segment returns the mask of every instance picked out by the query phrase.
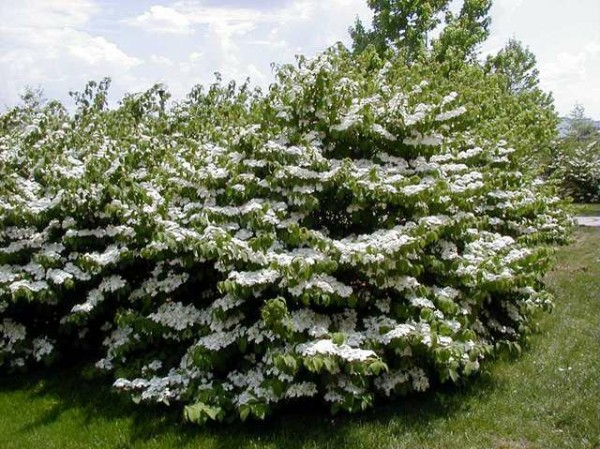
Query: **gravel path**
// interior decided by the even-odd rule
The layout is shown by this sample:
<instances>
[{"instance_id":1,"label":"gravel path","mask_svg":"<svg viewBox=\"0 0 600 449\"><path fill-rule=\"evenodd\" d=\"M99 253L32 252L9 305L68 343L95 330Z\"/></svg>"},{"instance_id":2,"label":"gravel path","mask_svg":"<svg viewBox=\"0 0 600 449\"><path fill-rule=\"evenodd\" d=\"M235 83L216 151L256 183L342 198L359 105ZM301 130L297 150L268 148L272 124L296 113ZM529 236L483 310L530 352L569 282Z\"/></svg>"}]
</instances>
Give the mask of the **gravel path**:
<instances>
[{"instance_id":1,"label":"gravel path","mask_svg":"<svg viewBox=\"0 0 600 449\"><path fill-rule=\"evenodd\" d=\"M583 226L600 227L600 217L598 216L588 216L584 217L575 217L576 222L581 226Z\"/></svg>"}]
</instances>

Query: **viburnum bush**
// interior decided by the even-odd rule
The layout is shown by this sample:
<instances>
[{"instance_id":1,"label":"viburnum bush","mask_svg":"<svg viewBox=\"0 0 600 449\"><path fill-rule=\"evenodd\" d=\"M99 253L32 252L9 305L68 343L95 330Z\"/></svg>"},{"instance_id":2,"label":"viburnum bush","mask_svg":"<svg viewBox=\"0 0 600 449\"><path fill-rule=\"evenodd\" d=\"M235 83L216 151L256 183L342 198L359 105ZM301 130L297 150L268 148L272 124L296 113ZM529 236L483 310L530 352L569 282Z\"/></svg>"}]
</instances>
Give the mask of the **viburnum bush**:
<instances>
[{"instance_id":1,"label":"viburnum bush","mask_svg":"<svg viewBox=\"0 0 600 449\"><path fill-rule=\"evenodd\" d=\"M572 199L577 202L586 203L596 203L600 202L600 140L595 140L577 143L570 142L565 142L559 143L555 156L549 168L552 178L558 183L561 194Z\"/></svg>"},{"instance_id":2,"label":"viburnum bush","mask_svg":"<svg viewBox=\"0 0 600 449\"><path fill-rule=\"evenodd\" d=\"M106 81L74 95L79 109L71 115L58 104L15 108L0 118L0 366L8 369L97 353L97 368L114 377L114 387L140 401L183 404L186 418L194 422L266 416L276 406L307 398L325 401L335 411L360 411L372 406L377 398L423 391L440 382L460 382L480 370L481 362L504 350L515 351L535 325L536 312L552 306L541 279L549 264L550 245L565 240L571 224L544 183L523 172L508 143L483 137L470 127L475 119L461 103L460 91L442 89L435 79L423 80L418 65L383 59L368 51L354 57L342 48L333 48L313 59L278 69L276 82L266 92L217 83L207 90L193 89L186 101L168 106L168 95L162 86L124 98L118 108L106 109Z\"/></svg>"}]
</instances>

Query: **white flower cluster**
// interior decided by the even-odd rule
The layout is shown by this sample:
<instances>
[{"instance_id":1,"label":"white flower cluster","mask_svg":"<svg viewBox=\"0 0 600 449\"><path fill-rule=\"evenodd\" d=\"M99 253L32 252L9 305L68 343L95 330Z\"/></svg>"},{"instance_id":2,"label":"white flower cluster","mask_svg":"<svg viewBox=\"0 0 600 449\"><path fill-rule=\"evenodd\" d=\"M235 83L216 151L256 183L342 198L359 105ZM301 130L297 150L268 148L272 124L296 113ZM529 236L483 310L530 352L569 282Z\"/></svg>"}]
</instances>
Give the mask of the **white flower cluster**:
<instances>
[{"instance_id":1,"label":"white flower cluster","mask_svg":"<svg viewBox=\"0 0 600 449\"><path fill-rule=\"evenodd\" d=\"M33 356L35 360L39 362L43 360L48 356L52 354L54 349L54 345L46 338L38 338L33 340Z\"/></svg>"},{"instance_id":2,"label":"white flower cluster","mask_svg":"<svg viewBox=\"0 0 600 449\"><path fill-rule=\"evenodd\" d=\"M351 362L354 361L365 361L368 359L377 357L375 353L371 350L366 350L358 348L353 348L347 345L338 345L330 340L324 339L309 343L300 345L299 345L298 349L301 354L305 356L312 356L317 354L334 355Z\"/></svg>"},{"instance_id":3,"label":"white flower cluster","mask_svg":"<svg viewBox=\"0 0 600 449\"><path fill-rule=\"evenodd\" d=\"M344 298L349 297L352 293L352 288L340 282L335 277L324 275L317 275L306 281L304 281L295 287L290 287L288 290L292 296L301 296L304 291L314 289L327 294L334 294Z\"/></svg>"},{"instance_id":4,"label":"white flower cluster","mask_svg":"<svg viewBox=\"0 0 600 449\"><path fill-rule=\"evenodd\" d=\"M153 313L148 316L151 320L162 325L173 329L179 331L197 324L205 324L208 320L207 313L197 309L192 305L186 305L176 302L167 302L158 308L157 312Z\"/></svg>"}]
</instances>

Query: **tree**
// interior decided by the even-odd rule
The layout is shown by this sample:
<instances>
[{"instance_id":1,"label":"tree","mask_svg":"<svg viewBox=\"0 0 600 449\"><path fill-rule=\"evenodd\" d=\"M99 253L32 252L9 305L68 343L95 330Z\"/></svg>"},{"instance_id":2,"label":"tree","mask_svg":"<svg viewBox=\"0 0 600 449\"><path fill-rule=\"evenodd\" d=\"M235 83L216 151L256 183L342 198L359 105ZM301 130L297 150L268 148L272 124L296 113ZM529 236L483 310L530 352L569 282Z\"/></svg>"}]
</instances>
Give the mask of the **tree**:
<instances>
[{"instance_id":1,"label":"tree","mask_svg":"<svg viewBox=\"0 0 600 449\"><path fill-rule=\"evenodd\" d=\"M358 18L353 28L350 28L350 33L353 40L353 49L356 53L360 53L370 44L374 45L378 52L382 53L390 47L404 51L408 62L413 61L424 54L428 46L428 38L430 34L441 22L440 16L448 9L450 0L367 0L368 6L374 11L373 27L372 31L366 31L364 26Z\"/></svg>"},{"instance_id":2,"label":"tree","mask_svg":"<svg viewBox=\"0 0 600 449\"><path fill-rule=\"evenodd\" d=\"M506 131L507 135L514 136L514 145L522 145L527 149L523 155L533 167L545 169L552 160L553 143L556 138L558 122L558 117L554 109L552 93L544 92L539 86L539 72L536 67L536 59L534 54L518 40L510 39L506 46L495 55L488 56L484 65L484 72L498 81L504 105L510 110Z\"/></svg>"},{"instance_id":3,"label":"tree","mask_svg":"<svg viewBox=\"0 0 600 449\"><path fill-rule=\"evenodd\" d=\"M353 42L352 46L353 50L356 54L359 54L366 50L366 49L370 44L374 44L375 39L374 32L366 30L361 20L357 17L355 20L354 26L349 28L348 30Z\"/></svg>"},{"instance_id":4,"label":"tree","mask_svg":"<svg viewBox=\"0 0 600 449\"><path fill-rule=\"evenodd\" d=\"M568 121L568 126L567 137L575 140L581 142L598 136L598 132L592 120L588 117L586 117L584 108L581 104L577 103L569 114Z\"/></svg>"},{"instance_id":5,"label":"tree","mask_svg":"<svg viewBox=\"0 0 600 449\"><path fill-rule=\"evenodd\" d=\"M488 37L490 20L488 15L492 0L464 0L460 12L456 15L449 10L450 0L368 0L368 5L374 12L372 30L366 30L359 18L349 31L353 41L353 50L357 53L363 52L369 44L374 45L378 52L382 53L391 48L404 53L407 62L412 62L423 56L430 56L439 63L452 61L452 65L459 64L466 60L475 58L477 46ZM441 24L442 30L438 38L431 38Z\"/></svg>"},{"instance_id":6,"label":"tree","mask_svg":"<svg viewBox=\"0 0 600 449\"><path fill-rule=\"evenodd\" d=\"M532 52L514 38L496 55L491 56L482 64L478 59L479 47L488 37L491 20L489 16L492 0L464 0L458 13L451 12L449 1L410 0L393 1L389 0L369 0L368 4L374 12L373 25L369 31L358 19L351 31L354 53L364 52L371 44L380 55L390 52L402 56L407 64L414 64L422 59L430 70L422 75L428 80L442 77L461 87L460 95L472 118L471 125L490 135L502 135L532 169L543 171L550 162L552 145L557 133L558 117L554 109L552 95L540 89L535 57Z\"/></svg>"},{"instance_id":7,"label":"tree","mask_svg":"<svg viewBox=\"0 0 600 449\"><path fill-rule=\"evenodd\" d=\"M25 109L36 110L40 110L48 101L44 94L43 90L40 86L34 87L30 86L26 86L23 93L20 96L21 103L21 107Z\"/></svg>"},{"instance_id":8,"label":"tree","mask_svg":"<svg viewBox=\"0 0 600 449\"><path fill-rule=\"evenodd\" d=\"M536 59L534 54L518 40L511 38L505 47L496 55L488 57L486 63L486 69L491 72L501 74L506 77L507 85L507 89L512 93L516 94L532 90L538 88L539 82L539 72L536 67Z\"/></svg>"},{"instance_id":9,"label":"tree","mask_svg":"<svg viewBox=\"0 0 600 449\"><path fill-rule=\"evenodd\" d=\"M475 59L478 46L486 40L489 35L489 27L491 20L488 14L493 0L464 0L462 7L458 15L455 16L451 11L446 11L445 26L438 39L433 41L433 57L440 62L447 62L451 67L462 62Z\"/></svg>"}]
</instances>

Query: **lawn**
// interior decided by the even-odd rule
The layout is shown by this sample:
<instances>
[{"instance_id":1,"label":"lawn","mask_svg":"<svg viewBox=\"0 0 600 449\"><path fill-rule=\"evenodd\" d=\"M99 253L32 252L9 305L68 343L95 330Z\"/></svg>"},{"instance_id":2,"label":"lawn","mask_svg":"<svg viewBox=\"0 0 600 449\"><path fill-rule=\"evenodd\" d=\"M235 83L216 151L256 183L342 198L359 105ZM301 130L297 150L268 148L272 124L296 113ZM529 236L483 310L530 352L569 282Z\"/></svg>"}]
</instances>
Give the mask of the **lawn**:
<instances>
[{"instance_id":1,"label":"lawn","mask_svg":"<svg viewBox=\"0 0 600 449\"><path fill-rule=\"evenodd\" d=\"M596 204L589 204L580 203L576 204L572 204L573 214L577 216L600 216L600 203Z\"/></svg>"},{"instance_id":2,"label":"lawn","mask_svg":"<svg viewBox=\"0 0 600 449\"><path fill-rule=\"evenodd\" d=\"M496 449L563 448L600 449L600 228L579 228L573 244L560 250L555 268L547 280L557 299L556 310L541 320L541 332L533 337L529 349L516 361L498 361L488 364L488 372L463 389L449 389L415 397L357 416L340 416L333 418L321 410L312 410L306 407L281 413L264 423L238 424L199 428L181 423L177 412L137 407L112 394L101 382L80 380L83 367L74 367L23 376L12 376L0 380L0 449L101 448L105 449L146 448L377 448L492 448Z\"/></svg>"}]
</instances>

